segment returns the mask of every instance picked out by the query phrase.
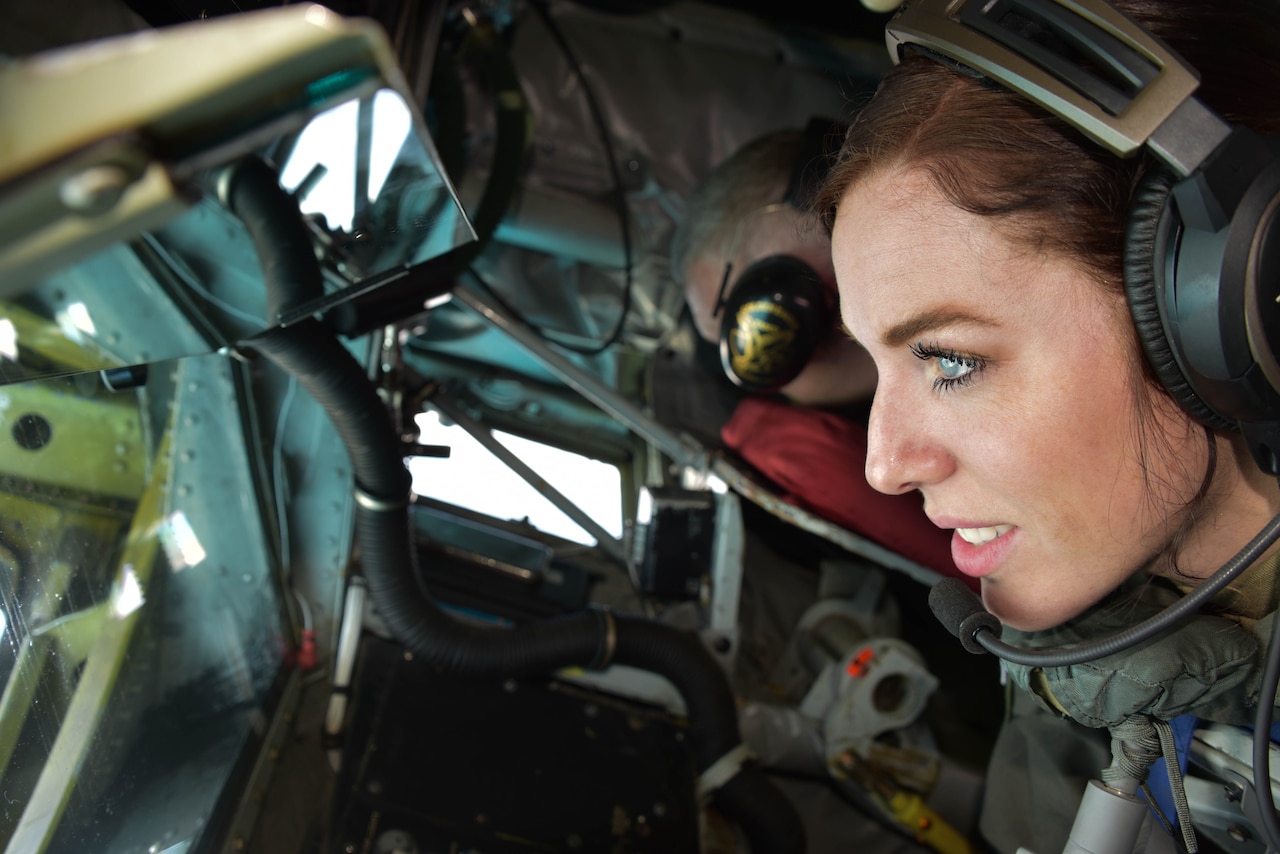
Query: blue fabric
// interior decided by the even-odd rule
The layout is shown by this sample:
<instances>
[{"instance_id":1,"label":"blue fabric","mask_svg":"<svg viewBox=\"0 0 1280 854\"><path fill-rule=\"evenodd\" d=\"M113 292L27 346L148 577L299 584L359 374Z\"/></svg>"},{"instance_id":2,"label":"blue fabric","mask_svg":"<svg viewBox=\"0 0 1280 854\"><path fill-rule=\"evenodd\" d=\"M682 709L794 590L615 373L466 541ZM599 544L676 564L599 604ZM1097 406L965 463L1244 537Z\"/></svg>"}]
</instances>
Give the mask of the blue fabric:
<instances>
[{"instance_id":1,"label":"blue fabric","mask_svg":"<svg viewBox=\"0 0 1280 854\"><path fill-rule=\"evenodd\" d=\"M1161 815L1170 822L1176 831L1179 825L1176 808L1174 804L1165 760L1159 759L1151 767L1147 783L1152 798ZM1188 714L1169 720L1174 736L1177 759L1182 773L1186 772L1190 744L1195 729L1201 720L1194 715ZM1280 743L1280 720L1271 725L1271 741ZM1247 727L1251 732L1253 727Z\"/></svg>"},{"instance_id":2,"label":"blue fabric","mask_svg":"<svg viewBox=\"0 0 1280 854\"><path fill-rule=\"evenodd\" d=\"M1151 797L1161 816L1168 821L1175 830L1178 828L1178 817L1170 786L1168 771L1165 760L1160 758L1151 767L1147 782ZM1185 775L1190 745L1194 731L1200 719L1191 713L1173 719L1168 722L1172 728L1179 768ZM1273 726L1273 739L1278 730Z\"/></svg>"}]
</instances>

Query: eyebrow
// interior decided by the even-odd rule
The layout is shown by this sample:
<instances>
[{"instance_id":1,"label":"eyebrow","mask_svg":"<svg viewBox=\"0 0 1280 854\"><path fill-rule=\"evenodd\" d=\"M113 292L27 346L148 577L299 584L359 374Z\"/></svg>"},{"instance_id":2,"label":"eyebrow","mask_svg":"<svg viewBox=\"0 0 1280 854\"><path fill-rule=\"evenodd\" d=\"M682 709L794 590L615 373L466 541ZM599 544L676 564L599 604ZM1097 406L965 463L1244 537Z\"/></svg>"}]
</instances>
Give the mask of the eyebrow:
<instances>
[{"instance_id":1,"label":"eyebrow","mask_svg":"<svg viewBox=\"0 0 1280 854\"><path fill-rule=\"evenodd\" d=\"M886 346L897 347L913 341L925 333L956 325L966 325L990 328L998 326L996 322L988 318L966 310L942 307L921 312L893 325L881 335L881 342ZM841 320L840 326L841 331L852 340L859 341Z\"/></svg>"},{"instance_id":2,"label":"eyebrow","mask_svg":"<svg viewBox=\"0 0 1280 854\"><path fill-rule=\"evenodd\" d=\"M987 317L961 309L942 307L921 312L889 327L881 336L881 340L885 345L893 347L900 346L916 339L925 333L952 326L961 325L984 327L988 328L998 326L996 322Z\"/></svg>"}]
</instances>

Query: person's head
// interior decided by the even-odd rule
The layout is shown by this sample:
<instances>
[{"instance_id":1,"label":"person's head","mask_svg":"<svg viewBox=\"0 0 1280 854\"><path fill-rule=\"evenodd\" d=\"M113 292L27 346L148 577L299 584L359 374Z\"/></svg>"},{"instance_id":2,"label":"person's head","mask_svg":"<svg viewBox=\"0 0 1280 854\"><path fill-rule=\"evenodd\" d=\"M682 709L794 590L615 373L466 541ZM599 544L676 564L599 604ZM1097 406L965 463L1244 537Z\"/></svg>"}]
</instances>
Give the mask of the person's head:
<instances>
[{"instance_id":1,"label":"person's head","mask_svg":"<svg viewBox=\"0 0 1280 854\"><path fill-rule=\"evenodd\" d=\"M867 479L882 492L922 491L928 515L941 527L957 529L952 548L959 568L981 576L986 607L1015 628L1044 629L1079 614L1140 568L1193 581L1211 574L1277 511L1277 487L1257 469L1238 435L1207 430L1166 393L1147 364L1129 313L1123 286L1124 233L1137 186L1153 164L1149 154L1122 160L1017 95L929 57L905 57L858 115L817 202L828 218L844 326L872 353L880 378L871 416ZM1199 98L1225 118L1266 134L1280 134L1280 112L1271 102L1280 74L1276 15L1243 3L1207 4L1191 0L1139 3L1114 3L1173 47L1204 75Z\"/></svg>"},{"instance_id":2,"label":"person's head","mask_svg":"<svg viewBox=\"0 0 1280 854\"><path fill-rule=\"evenodd\" d=\"M719 343L724 312L720 301L731 295L743 272L770 256L791 256L804 264L821 282L834 306L835 275L832 267L829 236L813 214L793 197L796 164L812 150L804 132L796 128L768 133L744 145L719 164L688 198L681 221L674 235L670 255L672 277L682 287L696 331L704 341ZM867 398L874 387L874 371L863 350L842 336L828 334L800 373L779 391L798 404L837 405ZM833 315L829 327L834 328L837 320Z\"/></svg>"}]
</instances>

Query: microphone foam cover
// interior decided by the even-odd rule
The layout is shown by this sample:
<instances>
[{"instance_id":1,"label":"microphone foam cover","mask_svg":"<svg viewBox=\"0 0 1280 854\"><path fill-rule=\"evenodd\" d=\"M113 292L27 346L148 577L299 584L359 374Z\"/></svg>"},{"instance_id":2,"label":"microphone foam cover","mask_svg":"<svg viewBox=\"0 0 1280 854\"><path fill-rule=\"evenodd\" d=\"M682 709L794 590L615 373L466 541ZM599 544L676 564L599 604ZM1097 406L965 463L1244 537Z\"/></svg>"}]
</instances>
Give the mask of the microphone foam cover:
<instances>
[{"instance_id":1,"label":"microphone foam cover","mask_svg":"<svg viewBox=\"0 0 1280 854\"><path fill-rule=\"evenodd\" d=\"M957 578L947 577L936 582L930 590L928 603L935 616L949 632L956 636L967 651L977 654L987 651L975 639L976 632L988 629L997 639L1002 634L1002 625L997 618L983 607L981 600L966 584Z\"/></svg>"}]
</instances>

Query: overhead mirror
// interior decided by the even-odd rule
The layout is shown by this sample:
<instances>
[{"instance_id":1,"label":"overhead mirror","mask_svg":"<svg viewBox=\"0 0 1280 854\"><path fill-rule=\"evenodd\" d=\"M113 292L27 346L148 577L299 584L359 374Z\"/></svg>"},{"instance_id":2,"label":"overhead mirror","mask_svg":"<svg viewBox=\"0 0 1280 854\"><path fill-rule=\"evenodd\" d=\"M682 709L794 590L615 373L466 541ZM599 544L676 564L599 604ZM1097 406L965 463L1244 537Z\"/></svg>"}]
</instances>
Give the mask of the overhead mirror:
<instances>
[{"instance_id":1,"label":"overhead mirror","mask_svg":"<svg viewBox=\"0 0 1280 854\"><path fill-rule=\"evenodd\" d=\"M476 238L378 22L342 17L317 4L281 7L122 36L41 54L0 67L0 293L0 384L90 370L106 370L208 352L269 326L314 315L405 277L417 266ZM219 195L219 181L229 167L247 157L261 158L296 202L323 273L323 291L290 308L287 316L268 316L257 256L247 232Z\"/></svg>"}]
</instances>

